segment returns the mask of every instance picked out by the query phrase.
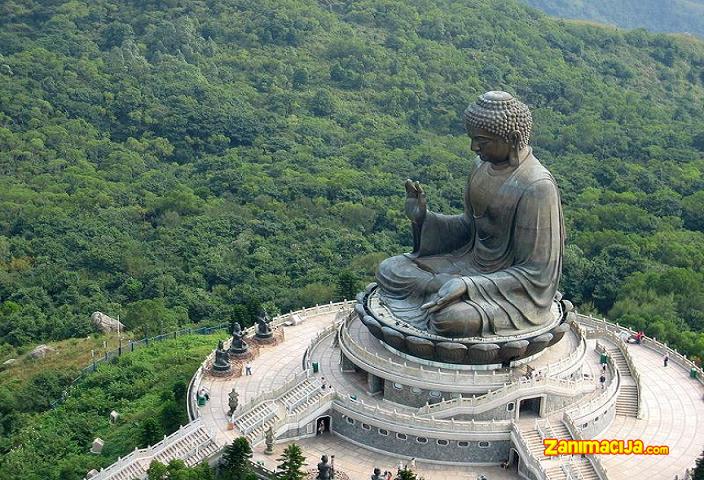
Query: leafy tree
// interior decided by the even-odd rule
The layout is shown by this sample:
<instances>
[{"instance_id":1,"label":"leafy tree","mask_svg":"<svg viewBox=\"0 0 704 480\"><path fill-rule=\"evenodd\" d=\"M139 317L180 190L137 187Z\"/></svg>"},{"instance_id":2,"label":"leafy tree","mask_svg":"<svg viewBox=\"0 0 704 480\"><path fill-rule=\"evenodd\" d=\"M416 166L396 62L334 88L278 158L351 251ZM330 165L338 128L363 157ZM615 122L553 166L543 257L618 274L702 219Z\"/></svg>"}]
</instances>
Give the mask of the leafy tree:
<instances>
[{"instance_id":1,"label":"leafy tree","mask_svg":"<svg viewBox=\"0 0 704 480\"><path fill-rule=\"evenodd\" d=\"M702 453L697 459L695 467L692 476L693 480L704 480L704 453Z\"/></svg>"},{"instance_id":2,"label":"leafy tree","mask_svg":"<svg viewBox=\"0 0 704 480\"><path fill-rule=\"evenodd\" d=\"M221 463L221 477L227 480L243 480L247 479L251 476L250 461L252 454L251 446L245 437L237 437L230 445L226 446L223 452Z\"/></svg>"},{"instance_id":3,"label":"leafy tree","mask_svg":"<svg viewBox=\"0 0 704 480\"><path fill-rule=\"evenodd\" d=\"M419 480L419 478L414 471L409 468L405 465L404 468L398 471L397 475L395 476L396 480Z\"/></svg>"},{"instance_id":4,"label":"leafy tree","mask_svg":"<svg viewBox=\"0 0 704 480\"><path fill-rule=\"evenodd\" d=\"M358 277L355 274L348 270L343 270L338 274L336 282L336 294L341 298L353 299L360 289Z\"/></svg>"},{"instance_id":5,"label":"leafy tree","mask_svg":"<svg viewBox=\"0 0 704 480\"><path fill-rule=\"evenodd\" d=\"M188 384L184 381L179 381L173 384L172 390L175 400L179 403L184 403L187 397L188 389Z\"/></svg>"},{"instance_id":6,"label":"leafy tree","mask_svg":"<svg viewBox=\"0 0 704 480\"><path fill-rule=\"evenodd\" d=\"M292 442L284 451L279 459L277 478L283 480L301 480L306 477L306 472L301 468L305 465L305 458L302 454L301 448L296 444Z\"/></svg>"},{"instance_id":7,"label":"leafy tree","mask_svg":"<svg viewBox=\"0 0 704 480\"><path fill-rule=\"evenodd\" d=\"M164 431L159 423L155 419L150 417L143 420L141 427L141 445L146 446L153 445L157 443L162 439Z\"/></svg>"},{"instance_id":8,"label":"leafy tree","mask_svg":"<svg viewBox=\"0 0 704 480\"><path fill-rule=\"evenodd\" d=\"M147 476L148 480L166 480L168 471L167 466L163 464L156 460L153 460L150 465L147 471Z\"/></svg>"}]
</instances>

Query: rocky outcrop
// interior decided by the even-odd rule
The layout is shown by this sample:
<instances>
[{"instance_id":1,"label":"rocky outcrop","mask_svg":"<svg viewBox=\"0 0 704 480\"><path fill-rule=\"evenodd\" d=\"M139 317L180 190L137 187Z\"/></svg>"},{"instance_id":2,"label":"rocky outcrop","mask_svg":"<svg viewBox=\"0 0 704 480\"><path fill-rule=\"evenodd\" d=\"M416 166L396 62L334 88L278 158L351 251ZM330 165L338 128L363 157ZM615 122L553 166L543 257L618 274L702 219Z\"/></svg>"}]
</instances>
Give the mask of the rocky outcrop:
<instances>
[{"instance_id":1,"label":"rocky outcrop","mask_svg":"<svg viewBox=\"0 0 704 480\"><path fill-rule=\"evenodd\" d=\"M38 345L35 349L31 351L29 355L34 359L43 358L47 356L47 355L56 351L55 349L44 344Z\"/></svg>"},{"instance_id":2,"label":"rocky outcrop","mask_svg":"<svg viewBox=\"0 0 704 480\"><path fill-rule=\"evenodd\" d=\"M125 331L125 326L117 320L110 317L102 312L96 311L91 316L91 323L95 328L98 331L105 333L109 333L121 331Z\"/></svg>"}]
</instances>

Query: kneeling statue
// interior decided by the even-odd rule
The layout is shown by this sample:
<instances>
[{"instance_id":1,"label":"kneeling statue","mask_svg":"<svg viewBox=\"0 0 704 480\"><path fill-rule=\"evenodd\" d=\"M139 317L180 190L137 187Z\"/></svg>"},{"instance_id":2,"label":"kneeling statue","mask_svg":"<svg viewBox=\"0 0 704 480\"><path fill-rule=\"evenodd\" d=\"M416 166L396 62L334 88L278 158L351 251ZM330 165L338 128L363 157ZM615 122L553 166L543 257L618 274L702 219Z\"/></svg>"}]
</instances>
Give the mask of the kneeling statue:
<instances>
[{"instance_id":1,"label":"kneeling statue","mask_svg":"<svg viewBox=\"0 0 704 480\"><path fill-rule=\"evenodd\" d=\"M533 119L527 106L506 92L492 91L484 94L464 111L464 124L471 141L471 150L478 155L471 166L464 194L464 213L457 215L444 215L429 211L424 190L418 182L406 180L405 213L412 223L414 252L389 258L380 264L377 275L380 299L397 318L417 328L442 336L456 338L516 335L538 329L552 319L551 311L560 276L564 237L564 230L559 193L555 179L533 155L529 143Z\"/></svg>"}]
</instances>

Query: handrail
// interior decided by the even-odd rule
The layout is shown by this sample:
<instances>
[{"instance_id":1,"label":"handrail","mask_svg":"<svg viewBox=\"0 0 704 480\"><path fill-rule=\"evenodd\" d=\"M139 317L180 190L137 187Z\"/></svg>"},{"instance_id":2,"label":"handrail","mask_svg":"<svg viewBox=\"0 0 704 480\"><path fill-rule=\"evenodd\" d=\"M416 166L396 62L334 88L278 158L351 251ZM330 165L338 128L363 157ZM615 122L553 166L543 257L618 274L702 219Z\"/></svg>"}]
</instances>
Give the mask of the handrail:
<instances>
[{"instance_id":1,"label":"handrail","mask_svg":"<svg viewBox=\"0 0 704 480\"><path fill-rule=\"evenodd\" d=\"M472 433L479 432L509 432L511 420L469 421L450 420L420 417L413 413L409 414L399 412L395 409L388 410L378 405L369 405L360 399L353 400L337 393L334 403L334 408L349 415L358 415L378 421L384 420L398 426L427 431L431 431L435 433L444 432Z\"/></svg>"},{"instance_id":2,"label":"handrail","mask_svg":"<svg viewBox=\"0 0 704 480\"><path fill-rule=\"evenodd\" d=\"M161 441L151 446L141 449L136 449L125 457L118 458L118 460L109 466L100 470L91 480L106 480L127 466L137 463L141 460L155 457L172 445L205 426L199 418L181 427L170 435L164 437ZM187 459L200 447L200 444L192 447L188 452ZM208 440L213 441L214 439L212 433L206 429L208 433ZM141 462L139 467L146 471Z\"/></svg>"},{"instance_id":3,"label":"handrail","mask_svg":"<svg viewBox=\"0 0 704 480\"><path fill-rule=\"evenodd\" d=\"M628 373L634 378L637 392L637 418L642 418L642 405L641 398L642 386L641 377L635 366L635 362L632 357L624 341L616 334L608 329L596 327L589 335L592 338L600 338L608 340L616 346L623 356L629 371L623 373Z\"/></svg>"},{"instance_id":4,"label":"handrail","mask_svg":"<svg viewBox=\"0 0 704 480\"><path fill-rule=\"evenodd\" d=\"M697 375L697 380L704 385L704 369L698 366L686 356L664 344L660 342L654 337L644 336L641 345L662 354L667 353L671 361L687 369L693 369ZM620 333L626 333L634 336L637 332L629 328L616 323L612 323L606 320L580 314L578 314L579 321L590 326L599 327Z\"/></svg>"},{"instance_id":5,"label":"handrail","mask_svg":"<svg viewBox=\"0 0 704 480\"><path fill-rule=\"evenodd\" d=\"M457 408L470 410L465 413L478 413L477 408L481 406L486 406L496 402L504 402L508 400L509 395L516 394L521 395L528 391L538 388L545 392L545 387L549 387L549 392L554 394L558 392L572 396L585 392L584 384L588 384L588 390L593 390L592 382L585 382L583 376L578 380L561 379L554 377L547 377L542 375L528 379L523 378L480 396L454 398L430 405L426 405L418 409L418 415L436 414ZM484 407L481 411L487 410Z\"/></svg>"},{"instance_id":6,"label":"handrail","mask_svg":"<svg viewBox=\"0 0 704 480\"><path fill-rule=\"evenodd\" d=\"M418 379L419 383L436 382L440 379L445 379L445 383L449 382L456 384L461 380L463 385L503 385L511 383L513 379L511 373L497 373L493 369L491 374L483 374L474 369L471 373L462 373L458 370L451 372L444 371L439 368L425 368L422 364L417 367L410 366L408 362L396 362L390 357L385 357L370 351L360 344L350 335L348 327L357 317L351 316L340 329L340 338L341 348L348 351L355 357L366 362L368 366L372 366L387 375L394 375L407 379ZM586 342L581 328L577 326L572 328L580 340L578 347L566 357L538 370L544 375L549 375L554 372L560 373L570 364L579 364L577 360L584 357L587 352Z\"/></svg>"},{"instance_id":7,"label":"handrail","mask_svg":"<svg viewBox=\"0 0 704 480\"><path fill-rule=\"evenodd\" d=\"M592 420L596 417L601 415L604 409L609 409L617 400L619 390L622 382L620 370L613 365L613 361L610 357L607 359L611 380L607 388L595 398L586 403L564 411L569 414L571 418L579 419L581 424Z\"/></svg>"},{"instance_id":8,"label":"handrail","mask_svg":"<svg viewBox=\"0 0 704 480\"><path fill-rule=\"evenodd\" d=\"M389 358L383 357L376 353L372 353L355 341L349 333L348 329L343 326L341 329L340 339L341 348L349 350L356 356L370 363L378 369L392 375L399 375L399 373L388 369L397 369L407 376L422 380L434 382L440 378L444 378L449 382L454 383L461 378L462 382L466 385L467 382L478 385L488 385L505 384L511 382L511 373L497 373L493 370L491 374L480 374L475 370L470 374L462 374L457 370L452 373L446 372L438 368L424 368L422 364L417 368L409 366L408 362L400 363L394 361Z\"/></svg>"},{"instance_id":9,"label":"handrail","mask_svg":"<svg viewBox=\"0 0 704 480\"><path fill-rule=\"evenodd\" d=\"M516 440L514 443L523 451L519 453L521 459L525 462L538 474L538 478L543 479L547 479L549 478L546 470L540 461L535 457L531 451L527 441L524 437L517 423L512 422L511 431L512 438Z\"/></svg>"},{"instance_id":10,"label":"handrail","mask_svg":"<svg viewBox=\"0 0 704 480\"><path fill-rule=\"evenodd\" d=\"M569 413L565 412L563 415L563 421L573 439L578 440L584 440L583 436ZM594 455L588 455L587 458L590 463L591 464L600 480L608 480L607 468L603 466L598 456Z\"/></svg>"}]
</instances>

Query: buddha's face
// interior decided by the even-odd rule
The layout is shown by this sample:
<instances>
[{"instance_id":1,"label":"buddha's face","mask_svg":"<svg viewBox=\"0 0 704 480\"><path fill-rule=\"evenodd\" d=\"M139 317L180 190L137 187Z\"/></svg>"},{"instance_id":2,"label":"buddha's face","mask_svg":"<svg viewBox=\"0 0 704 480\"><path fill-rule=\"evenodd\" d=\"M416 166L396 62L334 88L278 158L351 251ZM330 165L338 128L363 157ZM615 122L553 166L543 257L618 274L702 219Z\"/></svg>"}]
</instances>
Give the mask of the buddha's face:
<instances>
[{"instance_id":1,"label":"buddha's face","mask_svg":"<svg viewBox=\"0 0 704 480\"><path fill-rule=\"evenodd\" d=\"M489 162L495 165L507 164L509 161L509 157L512 148L512 144L508 142L501 137L482 128L471 127L468 133L471 138L471 150L479 155L480 159L485 162Z\"/></svg>"}]
</instances>

